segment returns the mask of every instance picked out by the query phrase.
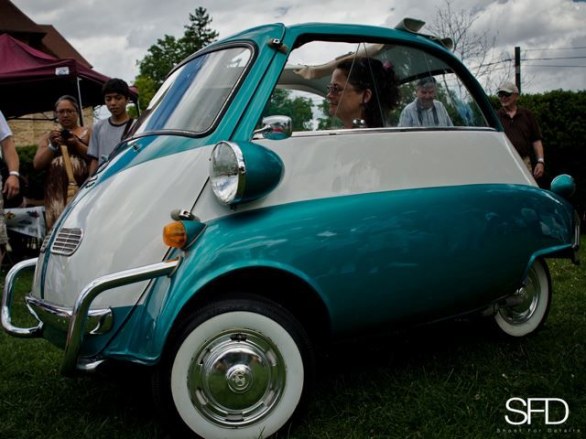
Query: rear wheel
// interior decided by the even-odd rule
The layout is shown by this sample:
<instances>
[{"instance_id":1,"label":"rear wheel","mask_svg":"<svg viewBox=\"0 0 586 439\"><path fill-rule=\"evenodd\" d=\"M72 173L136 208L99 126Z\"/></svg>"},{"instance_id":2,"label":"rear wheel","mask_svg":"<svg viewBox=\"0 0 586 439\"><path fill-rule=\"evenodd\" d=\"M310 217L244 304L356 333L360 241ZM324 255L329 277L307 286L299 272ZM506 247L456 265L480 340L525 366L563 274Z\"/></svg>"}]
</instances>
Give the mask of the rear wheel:
<instances>
[{"instance_id":1,"label":"rear wheel","mask_svg":"<svg viewBox=\"0 0 586 439\"><path fill-rule=\"evenodd\" d=\"M155 398L166 416L171 416L180 431L193 433L204 438L250 438L267 437L275 433L289 421L301 403L313 368L313 359L309 340L303 328L290 313L275 304L261 300L235 299L209 305L186 319L184 330L172 343L154 377Z\"/></svg>"},{"instance_id":2,"label":"rear wheel","mask_svg":"<svg viewBox=\"0 0 586 439\"><path fill-rule=\"evenodd\" d=\"M507 303L500 306L494 317L496 325L507 335L515 337L521 337L529 334L535 331L541 327L545 321L549 311L551 300L552 291L551 282L549 271L545 261L539 259L534 263L530 269L524 286L517 291L514 295L507 299Z\"/></svg>"}]
</instances>

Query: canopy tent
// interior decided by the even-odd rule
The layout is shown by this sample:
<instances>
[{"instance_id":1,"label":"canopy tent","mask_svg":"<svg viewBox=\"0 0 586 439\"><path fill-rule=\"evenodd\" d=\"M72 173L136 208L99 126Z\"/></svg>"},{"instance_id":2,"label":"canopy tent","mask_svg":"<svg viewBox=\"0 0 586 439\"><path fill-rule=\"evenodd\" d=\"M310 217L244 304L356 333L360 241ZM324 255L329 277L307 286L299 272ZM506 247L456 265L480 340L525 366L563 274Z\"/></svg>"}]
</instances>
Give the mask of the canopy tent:
<instances>
[{"instance_id":1,"label":"canopy tent","mask_svg":"<svg viewBox=\"0 0 586 439\"><path fill-rule=\"evenodd\" d=\"M58 59L31 47L7 34L1 34L0 39L0 109L4 114L6 118L14 118L29 114L52 111L56 100L63 95L68 94L76 97L82 107L103 105L103 99L101 93L102 85L110 78L85 66L73 59ZM137 98L136 91L131 89L132 99L136 102Z\"/></svg>"}]
</instances>

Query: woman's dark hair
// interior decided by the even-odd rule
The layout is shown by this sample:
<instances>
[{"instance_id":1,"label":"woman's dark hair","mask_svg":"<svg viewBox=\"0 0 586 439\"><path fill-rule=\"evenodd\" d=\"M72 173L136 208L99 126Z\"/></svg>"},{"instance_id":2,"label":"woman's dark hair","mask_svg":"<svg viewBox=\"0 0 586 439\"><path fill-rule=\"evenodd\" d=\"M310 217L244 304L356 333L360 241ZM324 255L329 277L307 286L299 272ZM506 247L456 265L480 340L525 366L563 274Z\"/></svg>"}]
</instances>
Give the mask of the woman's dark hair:
<instances>
[{"instance_id":1,"label":"woman's dark hair","mask_svg":"<svg viewBox=\"0 0 586 439\"><path fill-rule=\"evenodd\" d=\"M78 104L76 98L70 95L64 95L60 97L59 97L55 103L54 109L57 110L57 107L61 101L68 101L73 105L75 109L78 114L80 113L80 109Z\"/></svg>"},{"instance_id":2,"label":"woman's dark hair","mask_svg":"<svg viewBox=\"0 0 586 439\"><path fill-rule=\"evenodd\" d=\"M364 103L364 113L365 121L368 127L381 127L385 125L385 119L391 110L399 104L400 94L398 83L394 70L390 64L384 64L378 59L367 57L359 57L340 62L336 68L344 71L348 77L348 81L352 86L361 91L370 89L372 93L372 98L366 103Z\"/></svg>"}]
</instances>

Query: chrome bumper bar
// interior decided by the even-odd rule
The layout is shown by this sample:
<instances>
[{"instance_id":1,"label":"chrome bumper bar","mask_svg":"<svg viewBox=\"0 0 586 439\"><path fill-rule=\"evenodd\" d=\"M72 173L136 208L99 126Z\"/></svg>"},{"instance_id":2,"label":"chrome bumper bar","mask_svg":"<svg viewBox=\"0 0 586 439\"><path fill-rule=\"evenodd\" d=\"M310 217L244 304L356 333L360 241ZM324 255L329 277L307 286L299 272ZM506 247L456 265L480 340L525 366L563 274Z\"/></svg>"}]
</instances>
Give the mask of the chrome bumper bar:
<instances>
[{"instance_id":1,"label":"chrome bumper bar","mask_svg":"<svg viewBox=\"0 0 586 439\"><path fill-rule=\"evenodd\" d=\"M78 297L71 311L56 307L45 302L35 299L37 307L41 304L44 310L57 316L61 319L68 321L67 333L61 373L65 375L71 375L77 370L93 370L101 361L86 364L79 362L79 353L85 332L84 328L87 320L91 313L89 309L91 304L96 297L102 293L113 288L144 281L172 274L180 263L181 259L174 259L102 276L87 284ZM15 264L5 278L5 284L2 296L1 323L6 332L16 337L27 338L37 338L43 335L43 323L29 306L30 313L39 321L36 327L22 328L13 325L11 316L15 284L19 274L36 266L38 257Z\"/></svg>"},{"instance_id":2,"label":"chrome bumper bar","mask_svg":"<svg viewBox=\"0 0 586 439\"><path fill-rule=\"evenodd\" d=\"M1 319L2 327L12 336L24 338L33 338L42 336L43 324L35 314L34 316L38 323L37 327L22 328L12 325L11 314L13 299L13 293L14 285L20 273L26 270L30 270L35 268L38 260L38 257L20 262L14 265L7 275L6 275L2 298Z\"/></svg>"}]
</instances>

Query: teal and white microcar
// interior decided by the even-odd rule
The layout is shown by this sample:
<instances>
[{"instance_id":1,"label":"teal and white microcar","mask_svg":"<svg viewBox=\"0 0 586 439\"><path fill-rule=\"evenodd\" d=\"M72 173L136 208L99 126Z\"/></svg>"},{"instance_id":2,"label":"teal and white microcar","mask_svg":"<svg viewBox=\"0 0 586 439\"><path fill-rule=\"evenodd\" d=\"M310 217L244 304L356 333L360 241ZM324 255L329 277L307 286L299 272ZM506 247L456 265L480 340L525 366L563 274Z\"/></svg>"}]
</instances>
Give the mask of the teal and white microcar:
<instances>
[{"instance_id":1,"label":"teal and white microcar","mask_svg":"<svg viewBox=\"0 0 586 439\"><path fill-rule=\"evenodd\" d=\"M205 438L255 438L271 436L285 425L304 400L313 376L316 347L360 333L444 319L469 313L490 319L496 329L516 338L536 331L547 317L552 291L546 258L576 258L580 222L567 199L575 187L570 175L557 176L548 190L540 189L505 135L489 101L476 80L441 41L409 29L313 23L288 27L280 24L257 27L210 45L175 67L128 138L82 188L45 240L38 258L18 263L7 275L2 302L2 325L9 334L22 338L44 337L64 349L62 374L94 371L109 362L128 362L152 367L155 399L180 432ZM324 103L333 70L341 60L352 61L360 57L376 59L393 68L401 95L400 105L383 115L384 127L336 128L336 114L329 114ZM417 81L430 75L437 80L437 97L449 114L453 126L421 127L397 126L402 108L413 100ZM34 269L34 282L25 302L38 323L31 328L18 326L13 318L14 287L25 269ZM300 122L294 105L310 102L313 115Z\"/></svg>"}]
</instances>

